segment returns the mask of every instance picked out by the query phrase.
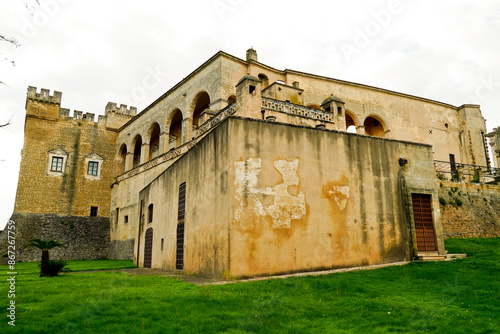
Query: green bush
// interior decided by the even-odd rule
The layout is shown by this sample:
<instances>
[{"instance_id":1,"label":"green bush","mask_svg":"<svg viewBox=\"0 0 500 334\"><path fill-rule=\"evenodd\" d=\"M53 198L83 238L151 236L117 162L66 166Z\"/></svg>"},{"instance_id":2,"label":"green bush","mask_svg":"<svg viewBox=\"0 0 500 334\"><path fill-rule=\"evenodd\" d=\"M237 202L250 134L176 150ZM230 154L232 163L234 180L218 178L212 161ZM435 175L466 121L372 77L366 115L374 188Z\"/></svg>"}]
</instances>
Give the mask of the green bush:
<instances>
[{"instance_id":1,"label":"green bush","mask_svg":"<svg viewBox=\"0 0 500 334\"><path fill-rule=\"evenodd\" d=\"M475 170L473 176L472 181L470 182L474 183L478 183L480 182L479 178L479 174L478 170Z\"/></svg>"},{"instance_id":2,"label":"green bush","mask_svg":"<svg viewBox=\"0 0 500 334\"><path fill-rule=\"evenodd\" d=\"M437 177L439 180L446 180L447 179L443 174L439 173L438 172Z\"/></svg>"},{"instance_id":3,"label":"green bush","mask_svg":"<svg viewBox=\"0 0 500 334\"><path fill-rule=\"evenodd\" d=\"M459 198L455 198L455 202L457 206L461 207L463 203L464 202L460 199Z\"/></svg>"},{"instance_id":4,"label":"green bush","mask_svg":"<svg viewBox=\"0 0 500 334\"><path fill-rule=\"evenodd\" d=\"M66 261L60 260L50 260L47 265L46 270L46 275L49 276L56 276L66 267L67 263Z\"/></svg>"},{"instance_id":5,"label":"green bush","mask_svg":"<svg viewBox=\"0 0 500 334\"><path fill-rule=\"evenodd\" d=\"M440 205L445 206L446 206L447 202L446 199L442 198L444 197L439 197L439 201Z\"/></svg>"}]
</instances>

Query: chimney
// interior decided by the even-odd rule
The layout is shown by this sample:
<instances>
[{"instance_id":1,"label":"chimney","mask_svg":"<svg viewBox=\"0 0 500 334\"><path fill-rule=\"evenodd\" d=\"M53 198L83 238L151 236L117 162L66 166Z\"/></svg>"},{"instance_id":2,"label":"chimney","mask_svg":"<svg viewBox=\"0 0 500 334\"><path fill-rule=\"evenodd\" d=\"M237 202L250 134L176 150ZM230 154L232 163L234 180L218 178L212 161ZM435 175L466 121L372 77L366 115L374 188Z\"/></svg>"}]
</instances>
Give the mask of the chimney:
<instances>
[{"instance_id":1,"label":"chimney","mask_svg":"<svg viewBox=\"0 0 500 334\"><path fill-rule=\"evenodd\" d=\"M256 62L258 61L257 58L257 51L252 48L254 47L251 47L251 48L247 50L246 56L246 60L248 61L252 60Z\"/></svg>"}]
</instances>

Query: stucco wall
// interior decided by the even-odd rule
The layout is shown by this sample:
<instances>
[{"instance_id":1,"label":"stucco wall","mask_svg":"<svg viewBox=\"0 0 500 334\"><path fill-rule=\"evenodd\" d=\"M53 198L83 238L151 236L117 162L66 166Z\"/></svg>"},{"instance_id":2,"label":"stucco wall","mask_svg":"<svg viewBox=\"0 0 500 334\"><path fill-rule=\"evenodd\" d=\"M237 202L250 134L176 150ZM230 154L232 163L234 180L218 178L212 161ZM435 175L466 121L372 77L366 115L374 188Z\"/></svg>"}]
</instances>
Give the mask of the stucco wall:
<instances>
[{"instance_id":1,"label":"stucco wall","mask_svg":"<svg viewBox=\"0 0 500 334\"><path fill-rule=\"evenodd\" d=\"M144 207L140 230L139 245L135 242L134 253L135 258L139 248L139 265L143 266L144 252L144 240L145 232L148 228L153 227L153 247L152 268L175 271L176 241L178 210L179 186L186 181L186 198L184 271L212 277L222 277L227 269L228 257L228 219L229 205L227 196L228 186L228 179L227 170L229 154L228 149L231 139L228 135L227 123L223 123L217 130L211 133L187 153L177 161L140 193L139 202L144 200ZM148 216L147 209L150 204L154 204L153 219L152 223L148 223ZM164 239L164 247L161 251L161 239Z\"/></svg>"},{"instance_id":2,"label":"stucco wall","mask_svg":"<svg viewBox=\"0 0 500 334\"><path fill-rule=\"evenodd\" d=\"M403 197L415 192L430 193L434 197L437 192L431 150L429 146L288 125L231 117L223 123L170 167L140 193L140 200L144 200L144 206L139 249L139 265L143 264L145 230L152 227L154 232L152 267L174 271L179 184L187 182L184 270L214 277L229 276L238 277L337 267L344 267L409 260L412 254L409 238L410 224ZM436 230L440 232L439 217L439 206L433 204ZM152 224L147 222L147 206L154 204L154 216ZM400 157L409 160L403 168L399 164ZM403 179L408 192L401 196ZM441 239L439 252L444 252ZM164 250L160 249L164 238Z\"/></svg>"},{"instance_id":3,"label":"stucco wall","mask_svg":"<svg viewBox=\"0 0 500 334\"><path fill-rule=\"evenodd\" d=\"M230 235L230 274L236 277L373 264L409 260L411 252L408 237L408 224L402 203L400 177L407 175L415 175L406 179L406 186L413 192L436 193L431 148L428 146L294 126L236 119L231 119L230 136L239 140L231 142L230 181L231 218ZM402 169L399 164L399 158L409 159L409 163ZM434 218L439 221L439 207L434 204Z\"/></svg>"}]
</instances>

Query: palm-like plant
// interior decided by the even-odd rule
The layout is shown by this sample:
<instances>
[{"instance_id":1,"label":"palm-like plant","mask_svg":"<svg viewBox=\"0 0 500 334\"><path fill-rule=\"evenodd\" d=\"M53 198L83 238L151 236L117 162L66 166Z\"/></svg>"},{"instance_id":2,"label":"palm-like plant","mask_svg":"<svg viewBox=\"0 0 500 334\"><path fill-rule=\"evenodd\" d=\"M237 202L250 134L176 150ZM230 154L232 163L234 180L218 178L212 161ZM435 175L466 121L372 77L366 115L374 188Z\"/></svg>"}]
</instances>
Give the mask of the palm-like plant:
<instances>
[{"instance_id":1,"label":"palm-like plant","mask_svg":"<svg viewBox=\"0 0 500 334\"><path fill-rule=\"evenodd\" d=\"M41 266L40 264L41 269L40 276L45 276L49 275L48 271L49 261L50 261L49 254L49 250L58 247L64 247L63 243L59 241L51 241L53 240L48 241L39 239L31 239L27 245L26 248L34 247L42 250Z\"/></svg>"}]
</instances>

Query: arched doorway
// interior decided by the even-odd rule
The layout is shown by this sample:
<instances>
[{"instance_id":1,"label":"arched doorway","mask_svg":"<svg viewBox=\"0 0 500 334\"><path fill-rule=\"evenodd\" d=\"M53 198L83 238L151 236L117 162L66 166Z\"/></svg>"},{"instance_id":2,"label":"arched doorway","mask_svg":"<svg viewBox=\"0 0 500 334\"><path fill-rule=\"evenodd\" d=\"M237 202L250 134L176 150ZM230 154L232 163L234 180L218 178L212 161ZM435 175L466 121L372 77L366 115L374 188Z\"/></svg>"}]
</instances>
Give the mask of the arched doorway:
<instances>
[{"instance_id":1,"label":"arched doorway","mask_svg":"<svg viewBox=\"0 0 500 334\"><path fill-rule=\"evenodd\" d=\"M144 268L151 268L152 256L153 236L153 228L148 228L146 231L145 235L144 256Z\"/></svg>"},{"instance_id":2,"label":"arched doorway","mask_svg":"<svg viewBox=\"0 0 500 334\"><path fill-rule=\"evenodd\" d=\"M368 135L377 137L384 138L386 130L385 125L381 119L375 116L371 116L366 118L364 122L365 134Z\"/></svg>"},{"instance_id":3,"label":"arched doorway","mask_svg":"<svg viewBox=\"0 0 500 334\"><path fill-rule=\"evenodd\" d=\"M150 160L156 158L159 154L159 147L160 131L160 127L158 123L154 123L150 130L149 145L149 155L148 160Z\"/></svg>"},{"instance_id":4,"label":"arched doorway","mask_svg":"<svg viewBox=\"0 0 500 334\"><path fill-rule=\"evenodd\" d=\"M177 109L172 112L171 121L169 127L168 150L181 146L182 142L182 122L183 118L182 113L180 109Z\"/></svg>"},{"instance_id":5,"label":"arched doorway","mask_svg":"<svg viewBox=\"0 0 500 334\"><path fill-rule=\"evenodd\" d=\"M193 113L193 128L197 128L197 127L202 124L199 124L199 117L203 111L209 108L210 102L210 98L208 94L208 93L203 91L198 94L195 99L196 102Z\"/></svg>"},{"instance_id":6,"label":"arched doorway","mask_svg":"<svg viewBox=\"0 0 500 334\"><path fill-rule=\"evenodd\" d=\"M142 137L139 135L137 135L134 140L134 146L133 144L134 149L133 156L133 168L134 168L140 165L141 161L141 157L142 141Z\"/></svg>"},{"instance_id":7,"label":"arched doorway","mask_svg":"<svg viewBox=\"0 0 500 334\"><path fill-rule=\"evenodd\" d=\"M236 101L236 96L234 95L232 95L228 97L228 105Z\"/></svg>"}]
</instances>

